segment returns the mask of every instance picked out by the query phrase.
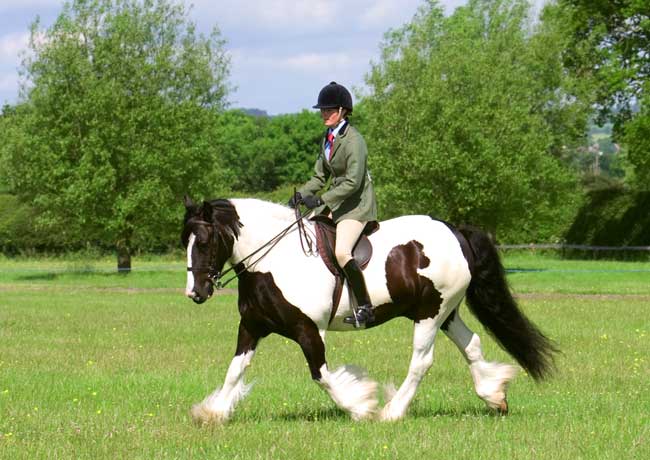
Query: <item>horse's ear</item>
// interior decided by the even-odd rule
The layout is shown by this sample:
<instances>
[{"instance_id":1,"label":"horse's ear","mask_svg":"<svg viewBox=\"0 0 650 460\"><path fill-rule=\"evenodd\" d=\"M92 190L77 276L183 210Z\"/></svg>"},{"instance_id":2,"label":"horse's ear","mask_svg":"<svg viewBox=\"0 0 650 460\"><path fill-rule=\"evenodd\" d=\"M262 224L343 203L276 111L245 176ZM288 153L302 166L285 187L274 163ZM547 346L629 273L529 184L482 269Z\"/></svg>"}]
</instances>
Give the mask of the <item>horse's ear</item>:
<instances>
[{"instance_id":1,"label":"horse's ear","mask_svg":"<svg viewBox=\"0 0 650 460\"><path fill-rule=\"evenodd\" d=\"M195 205L193 201L188 195L184 195L183 200L184 205L187 210L191 210L195 208L196 205Z\"/></svg>"}]
</instances>

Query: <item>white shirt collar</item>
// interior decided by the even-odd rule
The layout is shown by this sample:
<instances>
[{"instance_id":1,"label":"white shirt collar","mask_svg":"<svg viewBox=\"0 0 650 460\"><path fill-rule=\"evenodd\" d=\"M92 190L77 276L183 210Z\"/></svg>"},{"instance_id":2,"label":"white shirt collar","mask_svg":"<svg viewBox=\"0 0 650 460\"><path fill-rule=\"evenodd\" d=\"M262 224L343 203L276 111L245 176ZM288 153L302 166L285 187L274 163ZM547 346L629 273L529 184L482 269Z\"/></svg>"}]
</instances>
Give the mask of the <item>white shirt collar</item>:
<instances>
[{"instance_id":1,"label":"white shirt collar","mask_svg":"<svg viewBox=\"0 0 650 460\"><path fill-rule=\"evenodd\" d=\"M339 122L339 124L332 130L332 134L334 135L335 138L338 134L338 133L347 121L348 120L344 119Z\"/></svg>"}]
</instances>

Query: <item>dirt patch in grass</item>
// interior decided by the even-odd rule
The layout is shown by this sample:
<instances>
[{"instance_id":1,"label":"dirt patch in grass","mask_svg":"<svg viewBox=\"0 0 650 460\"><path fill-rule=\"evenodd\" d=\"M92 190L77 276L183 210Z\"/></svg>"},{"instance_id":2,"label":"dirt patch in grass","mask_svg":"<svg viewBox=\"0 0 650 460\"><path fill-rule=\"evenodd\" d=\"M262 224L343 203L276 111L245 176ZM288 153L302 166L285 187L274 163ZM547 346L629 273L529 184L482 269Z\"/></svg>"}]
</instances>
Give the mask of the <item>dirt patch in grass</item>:
<instances>
[{"instance_id":1,"label":"dirt patch in grass","mask_svg":"<svg viewBox=\"0 0 650 460\"><path fill-rule=\"evenodd\" d=\"M84 285L54 285L38 284L4 283L0 285L0 292L5 291L52 291L56 292L67 291L73 292L82 291L125 293L176 293L183 294L184 288L161 288L125 287L103 287ZM534 293L519 293L514 295L517 299L549 300L573 298L579 299L600 301L619 300L633 300L650 301L650 295L644 294L598 294L576 293L554 293L542 292ZM226 288L215 291L215 295L236 295L238 291L234 288Z\"/></svg>"}]
</instances>

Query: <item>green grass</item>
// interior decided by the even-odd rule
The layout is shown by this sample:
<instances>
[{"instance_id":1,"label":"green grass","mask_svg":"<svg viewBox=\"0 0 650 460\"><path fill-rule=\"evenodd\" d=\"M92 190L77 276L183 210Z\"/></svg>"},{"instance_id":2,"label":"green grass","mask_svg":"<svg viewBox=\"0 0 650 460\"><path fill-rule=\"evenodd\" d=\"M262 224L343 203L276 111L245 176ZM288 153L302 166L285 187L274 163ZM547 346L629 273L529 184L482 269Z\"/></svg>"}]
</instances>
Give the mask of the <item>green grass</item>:
<instances>
[{"instance_id":1,"label":"green grass","mask_svg":"<svg viewBox=\"0 0 650 460\"><path fill-rule=\"evenodd\" d=\"M551 293L584 294L650 295L650 262L641 262L577 260L563 260L548 254L533 255L525 252L507 253L504 259L504 265L509 271L508 279L516 293Z\"/></svg>"},{"instance_id":2,"label":"green grass","mask_svg":"<svg viewBox=\"0 0 650 460\"><path fill-rule=\"evenodd\" d=\"M562 348L555 377L539 386L521 372L509 389L510 414L504 418L490 414L474 394L468 370L454 346L442 334L437 342L434 365L422 384L405 420L395 423L351 422L312 381L298 345L274 335L262 342L246 380L256 382L250 396L239 405L232 420L224 426L201 428L192 424L188 409L221 384L234 350L237 324L236 297L226 292L199 307L181 296L185 278L183 256L134 261L134 272L126 276L112 273L113 260L87 262L62 259L0 260L0 459L104 458L319 459L410 458L469 459L650 459L650 263L560 261L549 257L506 255L505 267L549 269L543 272L516 272L508 276L525 312ZM328 333L327 342L330 367L351 363L363 366L380 383L402 383L410 356L412 326L407 320L399 320L363 333ZM462 317L482 336L487 359L511 362L465 310ZM619 275L605 270L646 270ZM105 267L99 274L88 271Z\"/></svg>"}]
</instances>

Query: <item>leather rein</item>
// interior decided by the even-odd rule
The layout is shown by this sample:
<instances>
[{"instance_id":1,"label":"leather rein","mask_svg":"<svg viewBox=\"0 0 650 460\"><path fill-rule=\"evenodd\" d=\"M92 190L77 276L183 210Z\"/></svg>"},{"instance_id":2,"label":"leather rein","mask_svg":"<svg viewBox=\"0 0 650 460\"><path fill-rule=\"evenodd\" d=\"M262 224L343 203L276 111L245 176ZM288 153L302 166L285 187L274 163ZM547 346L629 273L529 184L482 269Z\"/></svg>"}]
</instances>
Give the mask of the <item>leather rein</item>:
<instances>
[{"instance_id":1,"label":"leather rein","mask_svg":"<svg viewBox=\"0 0 650 460\"><path fill-rule=\"evenodd\" d=\"M248 265L253 266L265 257L279 242L283 238L287 235L294 225L297 225L300 238L301 247L305 255L310 256L317 256L318 254L312 239L307 232L303 219L312 212L308 209L303 215L299 209L299 204L296 204L295 211L296 220L268 241L234 265L223 272L216 269L216 256L215 251L211 250L209 266L205 267L187 267L187 272L198 273L207 273L209 279L216 289L222 289L246 270L246 266L244 262L250 259L257 254L266 249L256 260ZM216 224L205 221L199 221L196 223L212 226L214 230L213 240L216 243L217 236L223 243L223 238L221 234L218 230ZM222 281L223 276L232 271L235 273L225 281Z\"/></svg>"}]
</instances>

